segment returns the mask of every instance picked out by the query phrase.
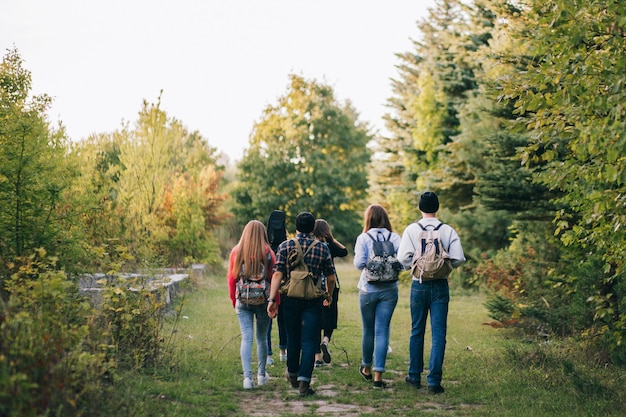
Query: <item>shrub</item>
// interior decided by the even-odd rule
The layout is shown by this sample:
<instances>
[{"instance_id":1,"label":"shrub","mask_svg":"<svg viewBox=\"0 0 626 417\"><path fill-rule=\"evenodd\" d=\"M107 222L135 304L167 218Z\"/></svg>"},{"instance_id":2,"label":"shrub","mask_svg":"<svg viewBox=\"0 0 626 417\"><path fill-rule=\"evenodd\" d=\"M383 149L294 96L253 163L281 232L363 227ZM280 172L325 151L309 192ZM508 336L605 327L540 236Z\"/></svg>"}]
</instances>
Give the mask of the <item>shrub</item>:
<instances>
[{"instance_id":1,"label":"shrub","mask_svg":"<svg viewBox=\"0 0 626 417\"><path fill-rule=\"evenodd\" d=\"M46 259L44 250L38 250L35 254L22 260L21 265L14 266L15 272L5 281L6 299L2 301L0 312L0 415L36 416L46 412L50 415L78 415L78 410L88 405L86 399L102 390L101 385L105 383L113 364L106 356L105 351L97 345L88 346L88 336L92 331L90 322L91 306L80 296L77 286L68 280L62 272L53 270L55 259Z\"/></svg>"}]
</instances>

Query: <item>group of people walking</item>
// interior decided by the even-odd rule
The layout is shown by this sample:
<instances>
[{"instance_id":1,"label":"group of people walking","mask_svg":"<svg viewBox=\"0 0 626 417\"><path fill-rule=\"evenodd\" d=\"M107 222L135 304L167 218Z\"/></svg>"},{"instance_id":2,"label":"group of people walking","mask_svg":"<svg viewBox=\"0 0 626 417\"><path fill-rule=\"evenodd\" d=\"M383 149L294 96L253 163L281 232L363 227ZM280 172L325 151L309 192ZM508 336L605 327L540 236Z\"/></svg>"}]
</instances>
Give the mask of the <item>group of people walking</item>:
<instances>
[{"instance_id":1,"label":"group of people walking","mask_svg":"<svg viewBox=\"0 0 626 417\"><path fill-rule=\"evenodd\" d=\"M286 379L292 387L298 389L300 396L312 395L311 381L314 368L331 361L328 345L337 326L339 283L334 265L334 258L348 256L347 248L335 239L327 222L303 211L295 219L296 236L285 240L274 251L270 246L265 227L260 221L252 220L245 226L238 244L231 251L228 273L230 297L239 321L241 333L240 355L244 377L243 388L254 388L252 361L253 338L257 339L257 386L267 384L268 330L271 320L278 316L285 323L286 343L280 340L281 360L286 347ZM436 216L439 206L438 196L432 192L425 192L420 196L419 209L423 217L406 228L402 236L393 230L388 214L382 205L372 204L365 210L363 232L357 237L354 248L354 266L362 272L357 285L362 322L362 357L358 372L367 381L371 381L374 388L386 388L383 377L388 352L391 320L398 301L398 281L372 282L368 277L368 263L374 255L375 236L382 236L392 243L397 259L404 269L410 269L415 252L419 245L419 229L436 227L441 237L441 243L449 255L452 267L457 267L466 261L457 232L450 226L439 221ZM417 388L421 388L421 375L424 371L424 336L427 318L430 313L432 338L427 385L429 392L442 393L445 389L441 385L446 339L448 306L450 297L447 277L426 281L414 276L412 280L410 302L412 326L409 347L410 359L406 383ZM297 297L284 291L284 285L294 268L293 259L298 250L315 284L322 289L322 295L311 298ZM242 293L252 294L258 287L266 294L262 302L244 301ZM262 283L248 278L263 275ZM243 283L247 281L250 285L244 289Z\"/></svg>"}]
</instances>

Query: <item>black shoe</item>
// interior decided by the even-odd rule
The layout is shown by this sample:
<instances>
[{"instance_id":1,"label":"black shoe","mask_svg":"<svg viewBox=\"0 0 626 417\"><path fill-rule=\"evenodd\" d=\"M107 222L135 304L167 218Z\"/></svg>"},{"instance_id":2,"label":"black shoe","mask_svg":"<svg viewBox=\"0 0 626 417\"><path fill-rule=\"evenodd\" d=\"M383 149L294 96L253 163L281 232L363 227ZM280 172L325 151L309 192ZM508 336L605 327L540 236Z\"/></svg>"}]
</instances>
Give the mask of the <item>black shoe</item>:
<instances>
[{"instance_id":1,"label":"black shoe","mask_svg":"<svg viewBox=\"0 0 626 417\"><path fill-rule=\"evenodd\" d=\"M323 361L328 364L331 363L331 357L328 349L328 345L326 342L322 342L320 345L320 349L322 354Z\"/></svg>"},{"instance_id":2,"label":"black shoe","mask_svg":"<svg viewBox=\"0 0 626 417\"><path fill-rule=\"evenodd\" d=\"M433 386L429 385L428 388L428 392L431 393L436 394L440 394L445 392L445 389L440 385Z\"/></svg>"},{"instance_id":3,"label":"black shoe","mask_svg":"<svg viewBox=\"0 0 626 417\"><path fill-rule=\"evenodd\" d=\"M296 376L291 376L287 371L285 375L287 380L288 380L292 387L293 388L299 388L299 384Z\"/></svg>"},{"instance_id":4,"label":"black shoe","mask_svg":"<svg viewBox=\"0 0 626 417\"><path fill-rule=\"evenodd\" d=\"M421 384L419 380L414 380L407 376L405 379L405 381L407 384L419 389L420 387L421 389Z\"/></svg>"},{"instance_id":5,"label":"black shoe","mask_svg":"<svg viewBox=\"0 0 626 417\"><path fill-rule=\"evenodd\" d=\"M365 374L364 372L365 366L363 365L361 365L359 369L359 372L362 377L367 381L372 380L373 377L371 373L369 374Z\"/></svg>"},{"instance_id":6,"label":"black shoe","mask_svg":"<svg viewBox=\"0 0 626 417\"><path fill-rule=\"evenodd\" d=\"M315 367L318 368L324 366L324 362L320 361L321 360L316 360L315 363Z\"/></svg>"},{"instance_id":7,"label":"black shoe","mask_svg":"<svg viewBox=\"0 0 626 417\"><path fill-rule=\"evenodd\" d=\"M383 389L387 387L387 385L384 381L380 380L382 381L373 381L373 387L376 388Z\"/></svg>"},{"instance_id":8,"label":"black shoe","mask_svg":"<svg viewBox=\"0 0 626 417\"><path fill-rule=\"evenodd\" d=\"M310 388L310 382L304 381L299 381L299 395L300 397L304 397L309 396L315 394L314 390Z\"/></svg>"}]
</instances>

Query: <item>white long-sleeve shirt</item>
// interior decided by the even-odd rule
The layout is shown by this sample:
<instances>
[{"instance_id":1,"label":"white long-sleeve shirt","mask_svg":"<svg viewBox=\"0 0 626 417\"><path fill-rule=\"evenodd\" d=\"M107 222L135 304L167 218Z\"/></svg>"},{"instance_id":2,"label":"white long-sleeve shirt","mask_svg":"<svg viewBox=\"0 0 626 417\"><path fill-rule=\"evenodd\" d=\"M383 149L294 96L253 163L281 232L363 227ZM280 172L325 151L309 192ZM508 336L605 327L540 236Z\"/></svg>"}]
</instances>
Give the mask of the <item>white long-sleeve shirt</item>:
<instances>
[{"instance_id":1,"label":"white long-sleeve shirt","mask_svg":"<svg viewBox=\"0 0 626 417\"><path fill-rule=\"evenodd\" d=\"M404 230L398 250L398 259L406 269L410 269L415 251L419 246L419 236L422 229L416 222L411 224ZM454 268L459 266L466 261L460 239L456 231L450 225L444 224L439 228L441 242L451 258L451 263ZM424 227L429 226L435 227L441 222L436 218L432 218L424 218L419 221Z\"/></svg>"}]
</instances>

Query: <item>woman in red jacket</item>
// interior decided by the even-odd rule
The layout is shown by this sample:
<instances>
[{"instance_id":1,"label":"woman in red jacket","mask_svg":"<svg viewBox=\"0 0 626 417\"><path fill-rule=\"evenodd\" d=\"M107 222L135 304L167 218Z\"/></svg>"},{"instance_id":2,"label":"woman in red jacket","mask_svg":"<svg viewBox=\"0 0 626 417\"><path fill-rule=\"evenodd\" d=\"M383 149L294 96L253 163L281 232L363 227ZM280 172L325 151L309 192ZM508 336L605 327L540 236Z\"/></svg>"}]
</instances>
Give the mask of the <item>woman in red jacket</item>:
<instances>
[{"instance_id":1,"label":"woman in red jacket","mask_svg":"<svg viewBox=\"0 0 626 417\"><path fill-rule=\"evenodd\" d=\"M244 228L239 242L231 251L227 278L229 287L230 298L239 320L241 335L240 355L244 375L243 388L251 390L254 386L252 364L252 356L253 334L256 334L258 368L257 366L257 385L261 386L267 383L269 379L269 375L266 370L267 347L267 332L270 321L267 311L267 300L269 293L271 276L275 261L275 255L270 248L264 223L252 219ZM253 327L256 318L256 333Z\"/></svg>"}]
</instances>

